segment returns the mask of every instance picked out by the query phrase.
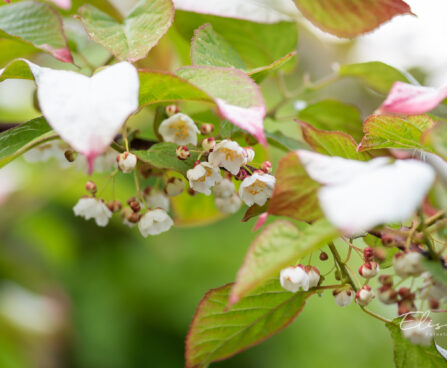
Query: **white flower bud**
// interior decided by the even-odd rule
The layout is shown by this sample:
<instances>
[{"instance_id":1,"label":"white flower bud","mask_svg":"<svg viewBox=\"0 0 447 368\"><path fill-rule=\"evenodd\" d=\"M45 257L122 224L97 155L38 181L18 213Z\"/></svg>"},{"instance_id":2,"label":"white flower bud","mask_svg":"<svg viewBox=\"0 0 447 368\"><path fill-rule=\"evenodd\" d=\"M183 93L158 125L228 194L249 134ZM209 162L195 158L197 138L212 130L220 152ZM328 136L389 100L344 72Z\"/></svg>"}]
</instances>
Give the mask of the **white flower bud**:
<instances>
[{"instance_id":1,"label":"white flower bud","mask_svg":"<svg viewBox=\"0 0 447 368\"><path fill-rule=\"evenodd\" d=\"M372 278L376 276L379 270L379 265L375 262L367 262L363 264L362 264L359 269L359 274L363 277L367 279L368 279Z\"/></svg>"},{"instance_id":2,"label":"white flower bud","mask_svg":"<svg viewBox=\"0 0 447 368\"><path fill-rule=\"evenodd\" d=\"M158 190L150 190L148 194L145 193L144 197L147 207L153 209L160 208L168 212L170 208L170 204L169 197L167 196L162 192Z\"/></svg>"},{"instance_id":3,"label":"white flower bud","mask_svg":"<svg viewBox=\"0 0 447 368\"><path fill-rule=\"evenodd\" d=\"M137 163L137 159L136 155L133 154L128 152L124 152L124 153L119 154L116 159L117 159L118 166L120 170L124 173L129 173L133 171Z\"/></svg>"},{"instance_id":4,"label":"white flower bud","mask_svg":"<svg viewBox=\"0 0 447 368\"><path fill-rule=\"evenodd\" d=\"M213 195L217 198L228 198L232 197L235 193L236 189L234 184L231 180L227 179L223 179L219 181L218 181L212 189Z\"/></svg>"},{"instance_id":5,"label":"white flower bud","mask_svg":"<svg viewBox=\"0 0 447 368\"><path fill-rule=\"evenodd\" d=\"M354 292L351 287L346 287L332 291L336 302L339 306L343 307L349 305L354 297Z\"/></svg>"},{"instance_id":6,"label":"white flower bud","mask_svg":"<svg viewBox=\"0 0 447 368\"><path fill-rule=\"evenodd\" d=\"M162 122L159 127L159 132L162 136L165 142L170 142L175 143L179 145L184 145L191 144L195 146L197 145L197 134L200 133L196 125L192 119L188 116L182 113L177 113Z\"/></svg>"},{"instance_id":7,"label":"white flower bud","mask_svg":"<svg viewBox=\"0 0 447 368\"><path fill-rule=\"evenodd\" d=\"M246 160L246 163L252 162L255 156L255 151L250 147L245 147L244 150L244 156Z\"/></svg>"},{"instance_id":8,"label":"white flower bud","mask_svg":"<svg viewBox=\"0 0 447 368\"><path fill-rule=\"evenodd\" d=\"M165 192L168 196L173 197L180 195L184 190L184 185L185 187L184 181L180 178L176 177L172 177L168 179L168 180L165 187Z\"/></svg>"},{"instance_id":9,"label":"white flower bud","mask_svg":"<svg viewBox=\"0 0 447 368\"><path fill-rule=\"evenodd\" d=\"M103 227L104 227L108 224L109 220L112 216L112 212L108 208L102 201L96 198L81 198L74 207L73 210L76 216L80 216L87 220L94 218L97 225Z\"/></svg>"},{"instance_id":10,"label":"white flower bud","mask_svg":"<svg viewBox=\"0 0 447 368\"><path fill-rule=\"evenodd\" d=\"M170 117L178 113L179 111L178 105L172 104L165 107L165 111L168 116L169 117Z\"/></svg>"},{"instance_id":11,"label":"white flower bud","mask_svg":"<svg viewBox=\"0 0 447 368\"><path fill-rule=\"evenodd\" d=\"M207 152L213 150L216 145L216 143L215 138L211 137L207 138L205 138L202 142L202 148Z\"/></svg>"},{"instance_id":12,"label":"white flower bud","mask_svg":"<svg viewBox=\"0 0 447 368\"><path fill-rule=\"evenodd\" d=\"M217 144L209 155L208 160L211 165L215 167L222 167L224 168L234 175L237 175L241 167L246 164L246 157L244 153L244 149L240 147L238 143L230 140L224 140Z\"/></svg>"},{"instance_id":13,"label":"white flower bud","mask_svg":"<svg viewBox=\"0 0 447 368\"><path fill-rule=\"evenodd\" d=\"M398 299L398 295L395 289L394 289L389 285L384 285L377 290L378 298L382 303L387 304L387 305L396 303Z\"/></svg>"},{"instance_id":14,"label":"white flower bud","mask_svg":"<svg viewBox=\"0 0 447 368\"><path fill-rule=\"evenodd\" d=\"M240 186L239 191L239 195L243 202L250 206L251 206L255 203L260 206L263 206L266 202L272 195L274 187L276 180L274 176L268 174L260 173L254 173L254 174L244 179Z\"/></svg>"},{"instance_id":15,"label":"white flower bud","mask_svg":"<svg viewBox=\"0 0 447 368\"><path fill-rule=\"evenodd\" d=\"M300 290L307 291L309 290L309 276L304 270L302 266L291 266L284 269L280 272L280 283L283 288L291 292L296 292Z\"/></svg>"},{"instance_id":16,"label":"white flower bud","mask_svg":"<svg viewBox=\"0 0 447 368\"><path fill-rule=\"evenodd\" d=\"M315 267L311 266L305 266L304 268L309 277L309 288L317 287L320 280L320 274L319 270Z\"/></svg>"},{"instance_id":17,"label":"white flower bud","mask_svg":"<svg viewBox=\"0 0 447 368\"><path fill-rule=\"evenodd\" d=\"M179 160L185 160L191 156L189 155L191 155L188 147L186 146L178 146L176 149L176 154Z\"/></svg>"},{"instance_id":18,"label":"white flower bud","mask_svg":"<svg viewBox=\"0 0 447 368\"><path fill-rule=\"evenodd\" d=\"M367 305L374 299L375 295L370 286L368 285L364 285L361 289L357 291L355 298L355 300L359 305L363 307Z\"/></svg>"},{"instance_id":19,"label":"white flower bud","mask_svg":"<svg viewBox=\"0 0 447 368\"><path fill-rule=\"evenodd\" d=\"M169 230L173 225L173 221L165 211L161 209L154 209L156 210L151 210L142 216L138 223L138 227L143 237L147 237L149 235L157 235L161 233Z\"/></svg>"},{"instance_id":20,"label":"white flower bud","mask_svg":"<svg viewBox=\"0 0 447 368\"><path fill-rule=\"evenodd\" d=\"M222 198L216 197L215 200L216 207L219 211L220 212L224 214L232 214L238 211L240 207L242 202L241 201L237 194L235 194L230 197Z\"/></svg>"},{"instance_id":21,"label":"white flower bud","mask_svg":"<svg viewBox=\"0 0 447 368\"><path fill-rule=\"evenodd\" d=\"M220 181L222 177L217 169L206 162L202 162L194 167L194 168L187 171L187 177L189 181L190 186L194 191L202 193L206 195L210 195L211 191L210 189L216 182Z\"/></svg>"},{"instance_id":22,"label":"white flower bud","mask_svg":"<svg viewBox=\"0 0 447 368\"><path fill-rule=\"evenodd\" d=\"M214 125L207 123L201 125L200 130L203 135L206 135L211 134L214 130Z\"/></svg>"},{"instance_id":23,"label":"white flower bud","mask_svg":"<svg viewBox=\"0 0 447 368\"><path fill-rule=\"evenodd\" d=\"M434 332L431 320L427 319L421 320L408 320L401 324L401 328L403 336L411 341L412 344L429 346L432 341Z\"/></svg>"},{"instance_id":24,"label":"white flower bud","mask_svg":"<svg viewBox=\"0 0 447 368\"><path fill-rule=\"evenodd\" d=\"M416 252L412 252L404 253L401 252L394 255L393 260L393 266L396 274L402 277L415 276L419 276L425 270L422 265L423 257L420 253Z\"/></svg>"}]
</instances>

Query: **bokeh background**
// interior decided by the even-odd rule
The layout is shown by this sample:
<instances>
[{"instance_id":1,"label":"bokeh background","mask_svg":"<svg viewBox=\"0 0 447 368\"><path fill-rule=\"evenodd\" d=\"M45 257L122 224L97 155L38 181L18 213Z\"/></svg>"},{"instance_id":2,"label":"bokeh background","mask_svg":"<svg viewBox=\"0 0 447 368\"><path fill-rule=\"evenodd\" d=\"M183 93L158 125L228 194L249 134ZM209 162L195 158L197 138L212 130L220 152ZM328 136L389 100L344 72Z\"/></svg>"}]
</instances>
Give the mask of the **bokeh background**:
<instances>
[{"instance_id":1,"label":"bokeh background","mask_svg":"<svg viewBox=\"0 0 447 368\"><path fill-rule=\"evenodd\" d=\"M61 169L57 160L31 164L20 159L0 170L0 368L101 368L182 367L184 363L184 339L198 302L206 291L233 281L247 249L256 234L251 231L253 223L242 223L243 210L231 217L191 226L179 226L167 233L144 240L136 230L125 227L117 216L105 230L74 216L71 208L83 194L86 174L75 169ZM214 364L215 367L251 368L320 367L392 367L392 340L381 322L368 317L355 304L340 309L328 293L310 299L304 310L292 325L269 340L227 361ZM398 17L375 32L354 41L342 41L318 32L304 21L300 24L297 68L286 77L290 87L299 86L305 74L317 79L332 73L337 63L379 60L409 71L422 83L440 85L447 80L447 50L443 44L447 26L442 16L447 9L445 2L438 0L408 1L418 17ZM39 115L33 107L33 84L26 81L6 81L0 85L0 122L22 122ZM295 108L326 98L336 98L359 107L364 117L373 111L383 99L355 81L343 80L302 102L295 104ZM175 26L144 62L150 68L169 70L185 62L188 49ZM113 186L106 189L105 196L115 190L123 199L133 195L134 185L130 177L119 175ZM109 55L101 47L85 41L85 52L91 63L100 65ZM145 109L131 121L149 138L152 109ZM267 129L278 128L294 137L300 135L293 120L285 118L278 122L267 121ZM278 100L274 79L262 84L267 104L272 107ZM59 63L44 55L32 55L33 60L39 64L60 67ZM68 33L74 38L82 36L75 20L67 19ZM391 317L395 312L385 308L375 301L370 308ZM275 164L284 152L273 148L266 153ZM103 174L95 174L93 178L101 189L108 178ZM114 4L125 11L133 1L115 0ZM0 60L1 68L14 56L2 54ZM200 211L200 194L196 203L195 212ZM194 105L186 105L184 109L201 110ZM285 115L296 113L290 105ZM322 272L331 265L321 264Z\"/></svg>"}]
</instances>

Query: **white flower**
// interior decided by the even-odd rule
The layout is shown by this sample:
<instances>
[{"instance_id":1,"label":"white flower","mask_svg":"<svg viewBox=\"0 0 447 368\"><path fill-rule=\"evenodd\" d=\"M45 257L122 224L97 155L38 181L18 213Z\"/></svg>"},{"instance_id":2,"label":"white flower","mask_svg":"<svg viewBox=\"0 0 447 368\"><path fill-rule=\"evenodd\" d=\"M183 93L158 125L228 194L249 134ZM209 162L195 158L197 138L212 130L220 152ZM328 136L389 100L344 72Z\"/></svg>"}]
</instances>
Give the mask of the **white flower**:
<instances>
[{"instance_id":1,"label":"white flower","mask_svg":"<svg viewBox=\"0 0 447 368\"><path fill-rule=\"evenodd\" d=\"M161 233L169 230L173 225L173 221L165 211L161 209L149 210L145 215L143 215L138 223L138 227L142 235L146 237L149 235L157 235Z\"/></svg>"},{"instance_id":2,"label":"white flower","mask_svg":"<svg viewBox=\"0 0 447 368\"><path fill-rule=\"evenodd\" d=\"M184 145L191 144L195 146L197 145L197 134L200 132L193 120L188 116L182 113L178 113L166 119L160 124L159 128L159 132L162 136L164 141L169 142L175 143L179 145Z\"/></svg>"},{"instance_id":3,"label":"white flower","mask_svg":"<svg viewBox=\"0 0 447 368\"><path fill-rule=\"evenodd\" d=\"M238 211L241 205L241 201L237 194L234 194L233 196L225 198L218 198L220 197L215 198L215 201L216 207L219 211L220 212L226 214L232 214Z\"/></svg>"},{"instance_id":4,"label":"white flower","mask_svg":"<svg viewBox=\"0 0 447 368\"><path fill-rule=\"evenodd\" d=\"M355 299L358 305L363 306L363 307L367 305L374 299L375 295L370 286L366 285L361 288L361 289L357 291Z\"/></svg>"},{"instance_id":5,"label":"white flower","mask_svg":"<svg viewBox=\"0 0 447 368\"><path fill-rule=\"evenodd\" d=\"M354 291L350 288L344 288L342 289L334 290L333 293L335 300L338 305L342 307L346 306L350 304L354 296Z\"/></svg>"},{"instance_id":6,"label":"white flower","mask_svg":"<svg viewBox=\"0 0 447 368\"><path fill-rule=\"evenodd\" d=\"M97 225L103 227L104 227L108 224L109 220L112 216L112 212L108 208L102 201L96 198L81 198L75 206L74 206L73 210L76 216L80 216L87 220L94 218Z\"/></svg>"},{"instance_id":7,"label":"white flower","mask_svg":"<svg viewBox=\"0 0 447 368\"><path fill-rule=\"evenodd\" d=\"M276 180L274 176L267 174L254 173L254 174L244 179L240 186L239 191L239 195L243 202L250 206L251 206L255 203L260 206L262 206L266 203L267 199L271 197L273 192L274 187Z\"/></svg>"},{"instance_id":8,"label":"white flower","mask_svg":"<svg viewBox=\"0 0 447 368\"><path fill-rule=\"evenodd\" d=\"M180 195L183 192L184 188L184 181L180 178L176 177L172 177L168 179L168 180L165 187L165 192L168 196L172 197Z\"/></svg>"},{"instance_id":9,"label":"white flower","mask_svg":"<svg viewBox=\"0 0 447 368\"><path fill-rule=\"evenodd\" d=\"M221 179L223 180L218 181L212 189L213 195L217 198L228 198L232 197L235 193L235 187L234 183L230 180L226 179Z\"/></svg>"},{"instance_id":10,"label":"white flower","mask_svg":"<svg viewBox=\"0 0 447 368\"><path fill-rule=\"evenodd\" d=\"M145 196L145 201L148 207L151 208L155 209L156 208L160 208L168 212L170 208L170 204L169 197L164 194L163 192L156 190L151 190L149 194Z\"/></svg>"},{"instance_id":11,"label":"white flower","mask_svg":"<svg viewBox=\"0 0 447 368\"><path fill-rule=\"evenodd\" d=\"M280 283L283 288L291 292L296 292L300 290L307 291L309 290L309 276L302 267L298 266L291 266L284 269L280 272Z\"/></svg>"},{"instance_id":12,"label":"white flower","mask_svg":"<svg viewBox=\"0 0 447 368\"><path fill-rule=\"evenodd\" d=\"M306 266L305 269L305 270L309 277L309 288L317 287L320 280L320 274L319 270L315 267L310 266Z\"/></svg>"},{"instance_id":13,"label":"white flower","mask_svg":"<svg viewBox=\"0 0 447 368\"><path fill-rule=\"evenodd\" d=\"M419 276L425 270L422 265L423 257L420 253L416 252L412 252L404 253L401 252L394 255L393 260L393 267L397 275L402 277L415 276Z\"/></svg>"},{"instance_id":14,"label":"white flower","mask_svg":"<svg viewBox=\"0 0 447 368\"><path fill-rule=\"evenodd\" d=\"M426 319L422 320L408 320L401 324L401 329L404 337L410 340L412 344L429 346L431 344L433 337L433 328L430 320Z\"/></svg>"},{"instance_id":15,"label":"white flower","mask_svg":"<svg viewBox=\"0 0 447 368\"><path fill-rule=\"evenodd\" d=\"M312 179L325 185L318 192L319 201L325 215L332 223L347 234L361 233L381 224L399 222L406 220L411 216L420 204L431 186L435 178L435 172L428 164L415 160L396 160L393 164L386 158L380 157L367 162L345 159L338 157L331 157L308 151L298 150L297 154L301 162Z\"/></svg>"},{"instance_id":16,"label":"white flower","mask_svg":"<svg viewBox=\"0 0 447 368\"><path fill-rule=\"evenodd\" d=\"M229 140L224 140L217 144L209 155L208 159L209 163L215 167L222 167L224 168L234 175L237 175L241 167L247 163L243 147L242 149L237 142Z\"/></svg>"},{"instance_id":17,"label":"white flower","mask_svg":"<svg viewBox=\"0 0 447 368\"><path fill-rule=\"evenodd\" d=\"M211 191L210 189L216 182L221 180L221 177L220 173L217 169L206 162L202 162L194 167L194 168L187 171L187 177L189 181L190 186L194 191L202 193L206 195L210 195Z\"/></svg>"},{"instance_id":18,"label":"white flower","mask_svg":"<svg viewBox=\"0 0 447 368\"><path fill-rule=\"evenodd\" d=\"M117 158L118 166L120 170L124 173L131 173L134 169L137 163L137 159L136 155L133 154L128 152L124 152L124 153L118 155Z\"/></svg>"}]
</instances>

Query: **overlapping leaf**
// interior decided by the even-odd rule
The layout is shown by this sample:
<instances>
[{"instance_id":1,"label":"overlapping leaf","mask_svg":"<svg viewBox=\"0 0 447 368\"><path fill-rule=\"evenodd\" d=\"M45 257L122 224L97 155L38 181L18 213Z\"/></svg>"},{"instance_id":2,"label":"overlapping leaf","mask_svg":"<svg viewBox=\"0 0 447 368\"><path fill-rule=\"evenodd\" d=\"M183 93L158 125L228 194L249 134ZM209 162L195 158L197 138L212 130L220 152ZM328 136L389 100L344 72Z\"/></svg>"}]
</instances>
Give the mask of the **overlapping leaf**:
<instances>
[{"instance_id":1,"label":"overlapping leaf","mask_svg":"<svg viewBox=\"0 0 447 368\"><path fill-rule=\"evenodd\" d=\"M231 308L227 309L227 303L232 284L216 289L210 290L204 297L200 303L190 327L186 343L186 368L205 368L212 362L225 359L248 348L261 342L291 323L304 307L306 299L313 293L309 292L291 293L281 288L277 280L273 280L266 283L254 292L247 295Z\"/></svg>"},{"instance_id":2,"label":"overlapping leaf","mask_svg":"<svg viewBox=\"0 0 447 368\"><path fill-rule=\"evenodd\" d=\"M400 327L400 320L395 320L392 322L385 325L390 331L394 344L394 361L397 368L437 368L446 367L447 363L445 359L440 354L433 343L429 346L415 345L403 337Z\"/></svg>"},{"instance_id":3,"label":"overlapping leaf","mask_svg":"<svg viewBox=\"0 0 447 368\"><path fill-rule=\"evenodd\" d=\"M88 4L83 6L79 11L81 19L90 37L112 52L119 59L134 62L147 56L149 50L157 44L160 39L168 30L172 23L174 12L173 6L171 0L140 0L121 23L107 14Z\"/></svg>"},{"instance_id":4,"label":"overlapping leaf","mask_svg":"<svg viewBox=\"0 0 447 368\"><path fill-rule=\"evenodd\" d=\"M316 26L324 31L340 37L344 37L351 38L371 31L390 20L396 15L411 14L410 6L401 0L294 0L298 8L303 14L307 18Z\"/></svg>"},{"instance_id":5,"label":"overlapping leaf","mask_svg":"<svg viewBox=\"0 0 447 368\"><path fill-rule=\"evenodd\" d=\"M297 260L331 241L339 235L338 231L325 220L320 220L300 231L291 223L287 221L278 221L268 226L253 242L245 258L244 263L238 272L237 279L231 290L230 297L230 304L236 303L245 295L256 288L265 281L278 274L280 270L288 266L295 264Z\"/></svg>"},{"instance_id":6,"label":"overlapping leaf","mask_svg":"<svg viewBox=\"0 0 447 368\"><path fill-rule=\"evenodd\" d=\"M62 20L58 13L49 5L35 1L23 1L0 7L0 31L30 44L42 50L51 54L58 59L64 62L73 62L72 56L67 44L62 25Z\"/></svg>"},{"instance_id":7,"label":"overlapping leaf","mask_svg":"<svg viewBox=\"0 0 447 368\"><path fill-rule=\"evenodd\" d=\"M395 115L371 115L364 123L364 130L365 134L359 146L359 151L364 151L373 149L388 148L428 149L421 141L424 133L430 129L435 125L434 121L426 115L404 116L400 117Z\"/></svg>"}]
</instances>

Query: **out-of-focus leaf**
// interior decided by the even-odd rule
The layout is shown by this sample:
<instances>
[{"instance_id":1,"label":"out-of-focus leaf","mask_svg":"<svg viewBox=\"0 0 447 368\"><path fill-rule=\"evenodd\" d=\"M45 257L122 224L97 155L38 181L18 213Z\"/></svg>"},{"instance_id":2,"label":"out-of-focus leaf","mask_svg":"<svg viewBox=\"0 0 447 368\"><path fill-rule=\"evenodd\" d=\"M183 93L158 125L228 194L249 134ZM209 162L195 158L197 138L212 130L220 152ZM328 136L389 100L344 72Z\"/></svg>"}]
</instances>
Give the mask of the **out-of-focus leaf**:
<instances>
[{"instance_id":1,"label":"out-of-focus leaf","mask_svg":"<svg viewBox=\"0 0 447 368\"><path fill-rule=\"evenodd\" d=\"M223 67L234 67L240 69L245 69L246 67L244 62L240 58L238 54L234 49L221 35L214 31L211 24L207 23L197 29L194 33L191 43L191 60L193 65L203 65Z\"/></svg>"},{"instance_id":2,"label":"out-of-focus leaf","mask_svg":"<svg viewBox=\"0 0 447 368\"><path fill-rule=\"evenodd\" d=\"M437 368L446 367L446 362L436 349L433 342L430 346L416 345L412 344L410 341L403 337L400 327L400 320L396 319L391 322L386 324L386 326L389 330L394 343L394 361L397 368Z\"/></svg>"},{"instance_id":3,"label":"out-of-focus leaf","mask_svg":"<svg viewBox=\"0 0 447 368\"><path fill-rule=\"evenodd\" d=\"M253 69L248 71L248 75L257 83L262 82L268 75L273 73L277 71L286 65L293 60L297 56L295 51L284 56L270 64L265 66Z\"/></svg>"},{"instance_id":4,"label":"out-of-focus leaf","mask_svg":"<svg viewBox=\"0 0 447 368\"><path fill-rule=\"evenodd\" d=\"M185 160L179 160L176 154L177 145L175 143L165 142L161 143L158 143L152 146L146 151L134 151L133 153L142 161L160 169L170 169L180 173L186 176L186 171L193 167L194 162L197 160L198 152L191 152L191 156Z\"/></svg>"},{"instance_id":5,"label":"out-of-focus leaf","mask_svg":"<svg viewBox=\"0 0 447 368\"><path fill-rule=\"evenodd\" d=\"M425 260L423 264L426 269L428 270L435 280L444 285L447 286L447 269L444 268L439 260L437 261L431 261Z\"/></svg>"},{"instance_id":6,"label":"out-of-focus leaf","mask_svg":"<svg viewBox=\"0 0 447 368\"><path fill-rule=\"evenodd\" d=\"M226 216L218 211L214 203L214 196L207 196L203 194L197 193L193 196L189 195L186 191L182 194L171 198L173 216L176 226L196 226L210 224Z\"/></svg>"},{"instance_id":7,"label":"out-of-focus leaf","mask_svg":"<svg viewBox=\"0 0 447 368\"><path fill-rule=\"evenodd\" d=\"M123 18L122 14L120 13L110 1L106 0L72 0L72 5L69 9L65 10L61 9L60 12L64 15L72 15L77 13L80 7L84 5L84 4L88 4L94 7L111 16L117 20L122 20Z\"/></svg>"},{"instance_id":8,"label":"out-of-focus leaf","mask_svg":"<svg viewBox=\"0 0 447 368\"><path fill-rule=\"evenodd\" d=\"M316 129L311 125L300 121L301 130L302 128L303 139L317 152L331 156L337 156L350 159L365 161L369 160L371 158L368 154L357 152L357 144L351 136L343 132L333 131L327 131Z\"/></svg>"},{"instance_id":9,"label":"out-of-focus leaf","mask_svg":"<svg viewBox=\"0 0 447 368\"><path fill-rule=\"evenodd\" d=\"M277 274L282 269L288 266L295 264L298 259L323 246L339 236L339 232L331 225L327 221L323 219L307 227L303 231L299 231L296 226L287 221L278 221L270 225L255 239L247 253L242 267L239 269L236 281L231 290L230 297L230 304L236 303L249 292L255 289L264 282Z\"/></svg>"},{"instance_id":10,"label":"out-of-focus leaf","mask_svg":"<svg viewBox=\"0 0 447 368\"><path fill-rule=\"evenodd\" d=\"M269 203L268 213L279 216L287 216L297 220L309 222L314 221L322 217L322 212L318 201L317 192L321 185L311 179L299 160L296 152L291 152L281 159L279 166L276 172L276 183L273 195Z\"/></svg>"},{"instance_id":11,"label":"out-of-focus leaf","mask_svg":"<svg viewBox=\"0 0 447 368\"><path fill-rule=\"evenodd\" d=\"M0 30L13 37L24 41L52 55L56 58L64 62L73 62L72 56L67 44L62 25L62 19L55 9L47 4L31 1L24 1L0 7Z\"/></svg>"},{"instance_id":12,"label":"out-of-focus leaf","mask_svg":"<svg viewBox=\"0 0 447 368\"><path fill-rule=\"evenodd\" d=\"M264 24L248 21L201 14L195 14L181 11L177 11L175 18L175 26L179 29L181 34L189 41L192 38L194 30L206 23L210 23L215 31L225 39L237 52L248 68L254 68L266 66L280 59L291 52L295 51L298 41L297 27L295 22L283 22L272 24Z\"/></svg>"},{"instance_id":13,"label":"out-of-focus leaf","mask_svg":"<svg viewBox=\"0 0 447 368\"><path fill-rule=\"evenodd\" d=\"M227 310L228 298L232 284L216 289L210 290L204 297L200 303L190 327L186 342L186 368L206 368L210 363L228 358L266 339L291 323L303 308L306 300L313 292L290 293L281 288L278 280L273 280L266 283L253 293L249 294L238 303Z\"/></svg>"},{"instance_id":14,"label":"out-of-focus leaf","mask_svg":"<svg viewBox=\"0 0 447 368\"><path fill-rule=\"evenodd\" d=\"M97 42L108 49L119 59L134 62L147 56L149 50L155 46L163 35L167 32L173 21L174 9L171 0L140 0L129 13L122 23L118 21L94 7L88 4L83 6L79 11L81 19L90 37Z\"/></svg>"},{"instance_id":15,"label":"out-of-focus leaf","mask_svg":"<svg viewBox=\"0 0 447 368\"><path fill-rule=\"evenodd\" d=\"M12 60L17 58L24 57L40 52L40 50L33 46L29 44L19 40L10 38L0 38L0 67L2 67L8 63Z\"/></svg>"},{"instance_id":16,"label":"out-of-focus leaf","mask_svg":"<svg viewBox=\"0 0 447 368\"><path fill-rule=\"evenodd\" d=\"M308 123L320 129L329 130L336 130L345 132L351 135L356 139L360 139L362 136L362 118L359 110L355 107L336 100L325 100L309 105L298 113L298 118L303 121Z\"/></svg>"},{"instance_id":17,"label":"out-of-focus leaf","mask_svg":"<svg viewBox=\"0 0 447 368\"><path fill-rule=\"evenodd\" d=\"M303 15L307 18L316 26L322 30L337 36L351 38L371 31L398 15L411 14L411 9L404 1L400 0L293 0Z\"/></svg>"},{"instance_id":18,"label":"out-of-focus leaf","mask_svg":"<svg viewBox=\"0 0 447 368\"><path fill-rule=\"evenodd\" d=\"M400 117L395 115L371 115L364 123L364 128L365 135L359 145L359 151L364 151L373 149L390 148L425 149L427 149L421 141L424 133L435 125L434 121L425 115L405 116Z\"/></svg>"},{"instance_id":19,"label":"out-of-focus leaf","mask_svg":"<svg viewBox=\"0 0 447 368\"><path fill-rule=\"evenodd\" d=\"M56 137L56 135L48 124L44 118L40 117L8 130L0 134L0 167L5 165L31 148L43 142Z\"/></svg>"},{"instance_id":20,"label":"out-of-focus leaf","mask_svg":"<svg viewBox=\"0 0 447 368\"><path fill-rule=\"evenodd\" d=\"M409 76L395 68L384 63L375 61L376 62L370 62L351 64L341 66L339 70L339 75L343 77L354 77L359 79L365 83L369 87L383 94L387 94L388 92L396 81L409 82Z\"/></svg>"},{"instance_id":21,"label":"out-of-focus leaf","mask_svg":"<svg viewBox=\"0 0 447 368\"><path fill-rule=\"evenodd\" d=\"M426 150L433 151L439 155L445 160L447 160L447 123L442 121L437 123L434 127L425 131L422 137L422 143Z\"/></svg>"},{"instance_id":22,"label":"out-of-focus leaf","mask_svg":"<svg viewBox=\"0 0 447 368\"><path fill-rule=\"evenodd\" d=\"M309 147L303 142L289 137L284 134L280 131L269 132L265 132L267 139L268 143L278 148L288 151L292 151L300 149L305 149Z\"/></svg>"},{"instance_id":23,"label":"out-of-focus leaf","mask_svg":"<svg viewBox=\"0 0 447 368\"><path fill-rule=\"evenodd\" d=\"M269 203L268 201L262 206L255 204L253 206L249 207L244 216L242 220L242 222L245 222L249 220L254 217L256 217L267 211Z\"/></svg>"},{"instance_id":24,"label":"out-of-focus leaf","mask_svg":"<svg viewBox=\"0 0 447 368\"><path fill-rule=\"evenodd\" d=\"M206 92L214 99L222 116L230 121L237 126L248 132L258 139L260 143L265 144L266 142L263 126L263 122L266 110L265 103L259 88L246 74L239 70L230 68L223 68L203 66L197 67L184 67L176 71L179 75Z\"/></svg>"}]
</instances>

